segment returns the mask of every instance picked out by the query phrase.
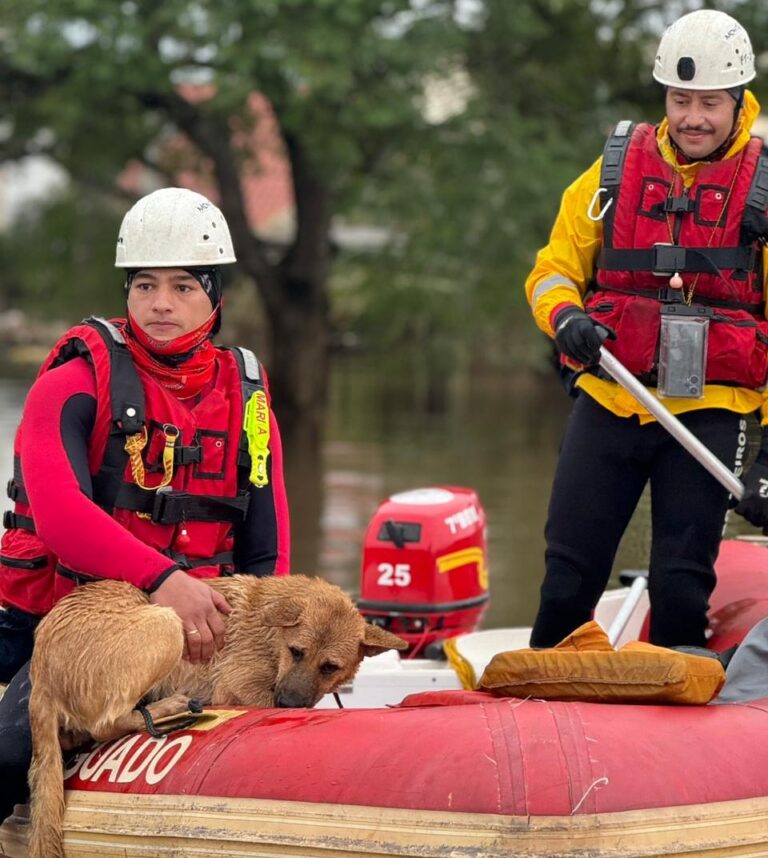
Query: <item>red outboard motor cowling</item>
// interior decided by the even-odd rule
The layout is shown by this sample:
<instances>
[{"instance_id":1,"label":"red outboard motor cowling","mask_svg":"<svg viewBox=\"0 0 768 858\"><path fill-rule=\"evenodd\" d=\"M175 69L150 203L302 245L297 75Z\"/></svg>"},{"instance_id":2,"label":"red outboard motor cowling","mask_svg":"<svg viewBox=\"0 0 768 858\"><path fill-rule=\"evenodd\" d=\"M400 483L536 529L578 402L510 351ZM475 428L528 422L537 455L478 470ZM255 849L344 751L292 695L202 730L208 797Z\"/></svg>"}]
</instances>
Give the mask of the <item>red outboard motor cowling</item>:
<instances>
[{"instance_id":1,"label":"red outboard motor cowling","mask_svg":"<svg viewBox=\"0 0 768 858\"><path fill-rule=\"evenodd\" d=\"M472 489L457 487L419 488L396 494L381 504L367 528L364 541L361 588L358 607L368 621L386 628L410 642L409 657L420 655L431 643L474 630L478 625L489 599L486 557L486 517L476 493Z\"/></svg>"}]
</instances>

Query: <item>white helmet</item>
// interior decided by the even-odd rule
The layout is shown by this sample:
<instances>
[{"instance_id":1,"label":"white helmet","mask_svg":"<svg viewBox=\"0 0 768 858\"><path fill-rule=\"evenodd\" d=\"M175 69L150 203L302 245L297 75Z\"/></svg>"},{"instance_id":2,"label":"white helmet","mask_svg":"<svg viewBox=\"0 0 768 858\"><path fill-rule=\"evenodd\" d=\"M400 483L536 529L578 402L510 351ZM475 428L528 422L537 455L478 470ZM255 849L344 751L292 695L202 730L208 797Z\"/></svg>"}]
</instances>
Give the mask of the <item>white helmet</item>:
<instances>
[{"instance_id":1,"label":"white helmet","mask_svg":"<svg viewBox=\"0 0 768 858\"><path fill-rule=\"evenodd\" d=\"M722 90L744 85L755 77L754 56L748 33L735 19L723 12L712 10L698 10L683 16L668 27L662 36L656 55L653 77L662 84L682 89L699 90Z\"/></svg>"},{"instance_id":2,"label":"white helmet","mask_svg":"<svg viewBox=\"0 0 768 858\"><path fill-rule=\"evenodd\" d=\"M220 210L204 196L188 189L166 188L155 191L137 201L124 216L117 241L115 268L184 267L210 266L233 263L236 259L228 226Z\"/></svg>"}]
</instances>

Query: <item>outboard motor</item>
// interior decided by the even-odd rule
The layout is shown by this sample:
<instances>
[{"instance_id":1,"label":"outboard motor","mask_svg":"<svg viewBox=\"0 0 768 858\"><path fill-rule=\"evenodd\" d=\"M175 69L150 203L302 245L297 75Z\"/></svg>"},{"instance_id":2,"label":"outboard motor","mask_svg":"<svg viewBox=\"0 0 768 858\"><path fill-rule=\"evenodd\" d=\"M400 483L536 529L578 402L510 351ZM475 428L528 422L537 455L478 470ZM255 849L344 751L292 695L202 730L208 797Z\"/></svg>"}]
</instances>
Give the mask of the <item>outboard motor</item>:
<instances>
[{"instance_id":1,"label":"outboard motor","mask_svg":"<svg viewBox=\"0 0 768 858\"><path fill-rule=\"evenodd\" d=\"M475 630L489 601L486 549L486 517L476 493L472 489L457 487L435 487L417 489L395 494L381 504L367 528L364 541L361 586L358 607L367 620L389 630L410 643L407 657L433 656L442 640Z\"/></svg>"}]
</instances>

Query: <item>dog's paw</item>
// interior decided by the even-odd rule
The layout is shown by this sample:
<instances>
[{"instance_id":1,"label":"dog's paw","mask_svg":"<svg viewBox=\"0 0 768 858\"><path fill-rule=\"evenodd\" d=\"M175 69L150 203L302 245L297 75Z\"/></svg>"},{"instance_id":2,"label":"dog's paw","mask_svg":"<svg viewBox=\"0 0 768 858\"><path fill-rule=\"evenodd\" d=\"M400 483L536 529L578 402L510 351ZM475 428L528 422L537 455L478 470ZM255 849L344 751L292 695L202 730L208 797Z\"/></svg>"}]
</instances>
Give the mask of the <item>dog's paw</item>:
<instances>
[{"instance_id":1,"label":"dog's paw","mask_svg":"<svg viewBox=\"0 0 768 858\"><path fill-rule=\"evenodd\" d=\"M192 707L200 704L199 701L190 698L186 695L182 694L175 694L149 704L148 708L155 722L181 714L196 713L196 709Z\"/></svg>"}]
</instances>

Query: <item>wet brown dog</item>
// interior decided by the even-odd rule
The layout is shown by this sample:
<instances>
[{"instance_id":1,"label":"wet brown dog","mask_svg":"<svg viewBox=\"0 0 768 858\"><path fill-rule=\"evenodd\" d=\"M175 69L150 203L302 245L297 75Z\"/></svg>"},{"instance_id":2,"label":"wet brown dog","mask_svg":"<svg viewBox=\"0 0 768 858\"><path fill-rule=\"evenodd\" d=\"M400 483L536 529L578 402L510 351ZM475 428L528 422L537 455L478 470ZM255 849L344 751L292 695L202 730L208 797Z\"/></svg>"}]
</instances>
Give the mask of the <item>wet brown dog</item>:
<instances>
[{"instance_id":1,"label":"wet brown dog","mask_svg":"<svg viewBox=\"0 0 768 858\"><path fill-rule=\"evenodd\" d=\"M86 585L60 601L38 627L31 665L32 688L29 707L32 736L30 858L63 858L62 825L64 809L63 771L60 741L64 738L110 740L145 727L144 718L135 708L142 699L154 701L147 707L154 719L189 711L190 697L214 705L309 707L353 677L363 657L408 646L401 638L365 622L349 598L339 588L321 579L298 576L261 578L239 575L207 581L231 604L224 645L207 664L192 664L182 660L184 637L180 619L173 610L152 605L144 593L128 584L107 581Z\"/></svg>"}]
</instances>

